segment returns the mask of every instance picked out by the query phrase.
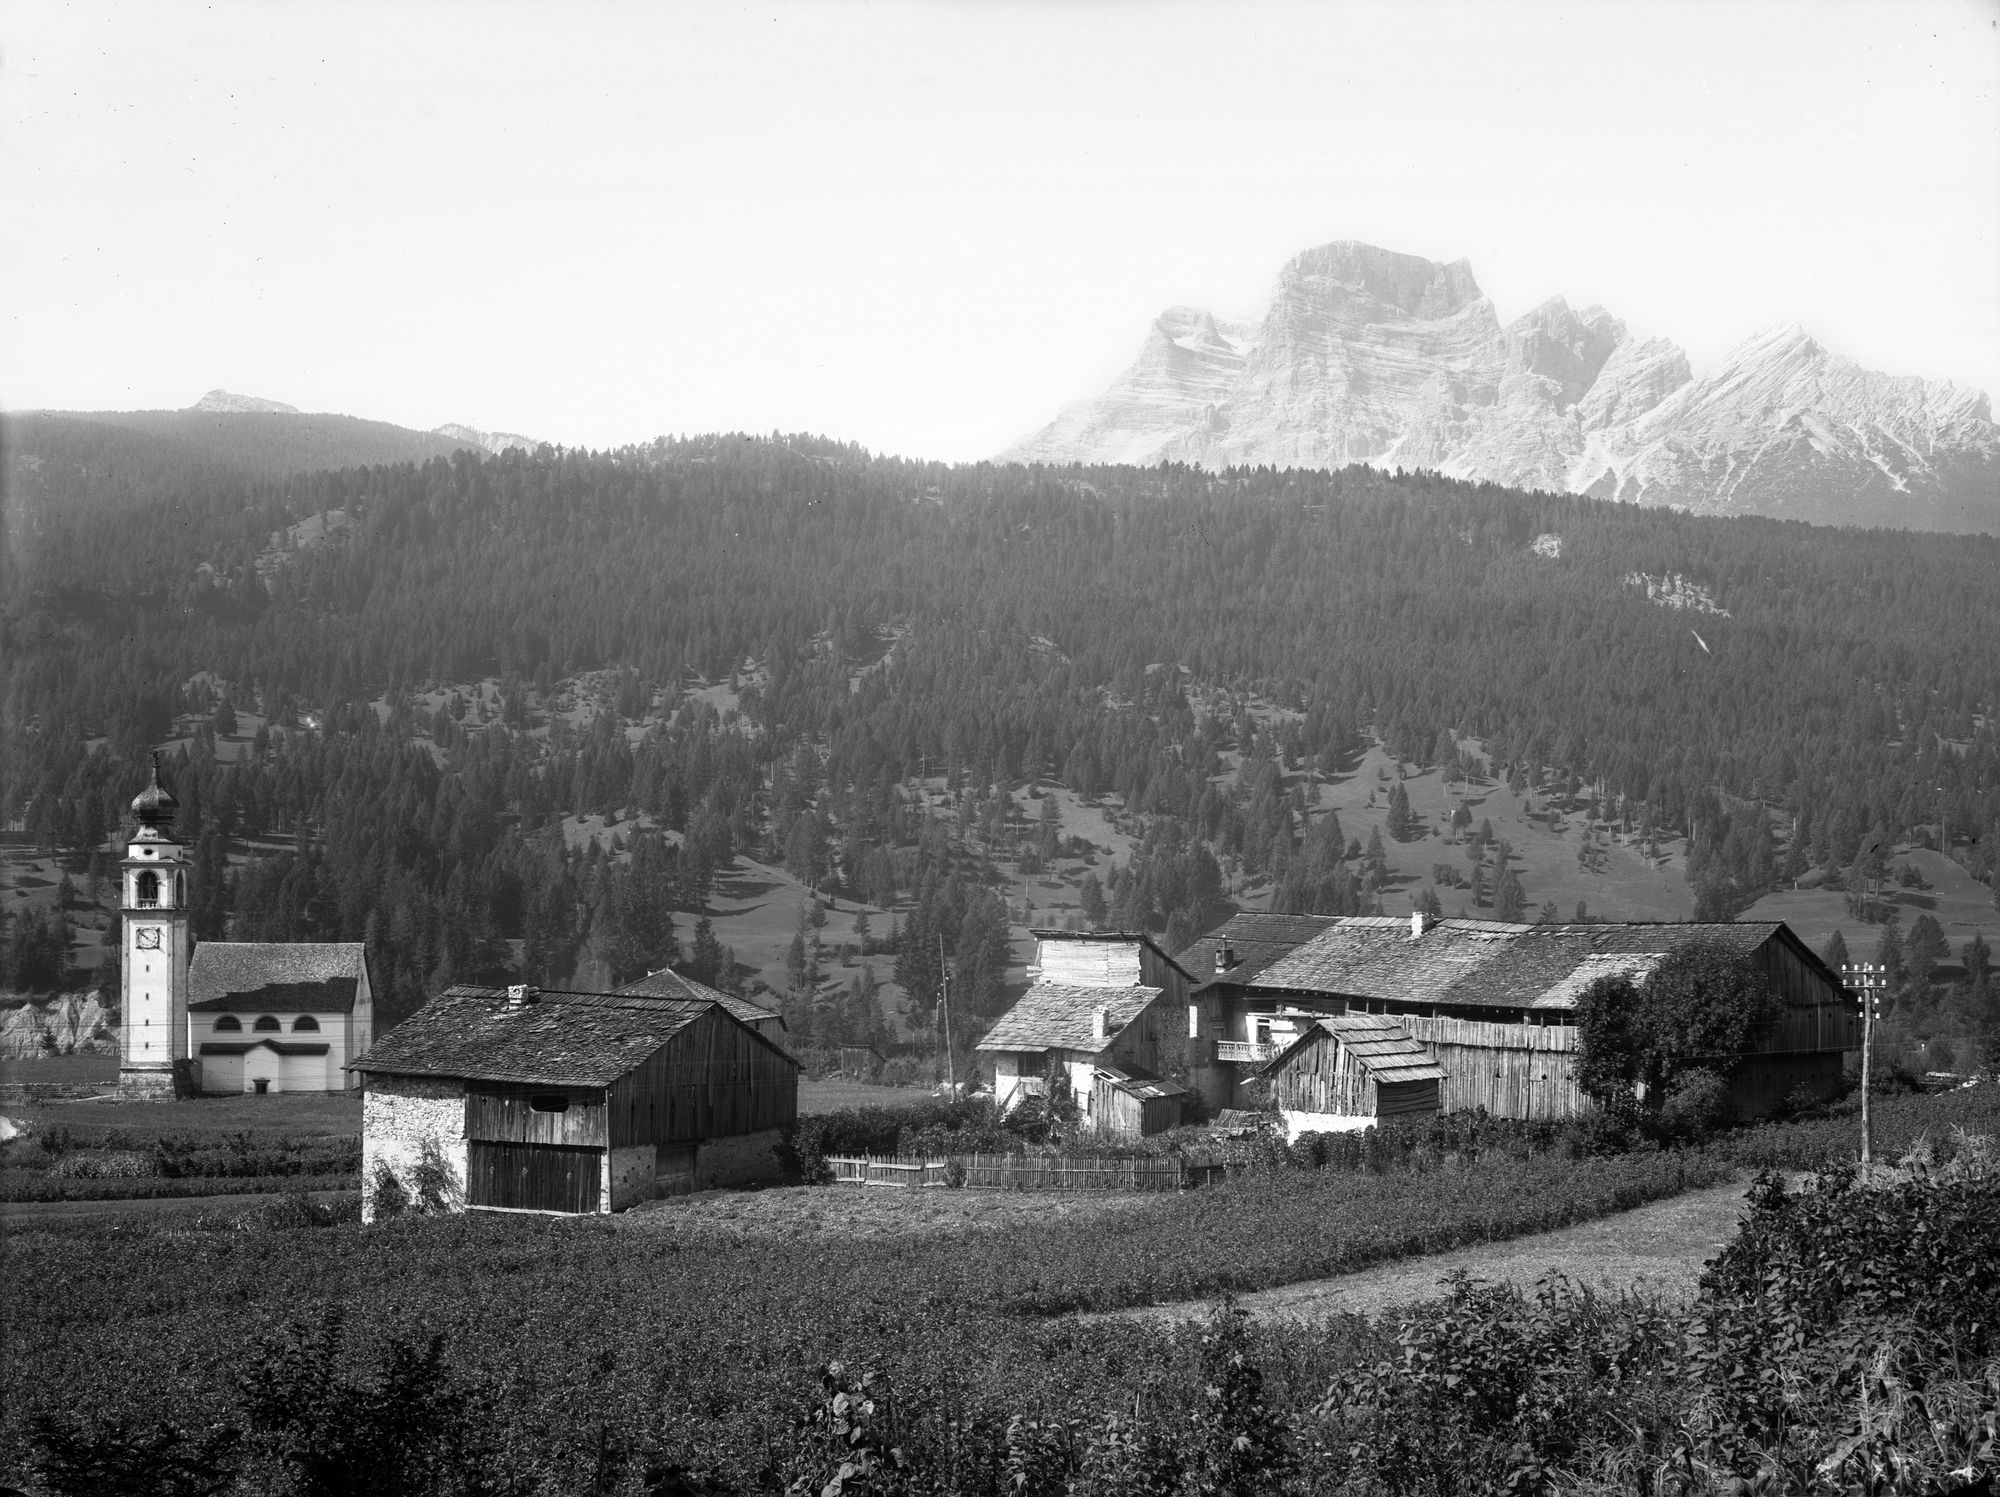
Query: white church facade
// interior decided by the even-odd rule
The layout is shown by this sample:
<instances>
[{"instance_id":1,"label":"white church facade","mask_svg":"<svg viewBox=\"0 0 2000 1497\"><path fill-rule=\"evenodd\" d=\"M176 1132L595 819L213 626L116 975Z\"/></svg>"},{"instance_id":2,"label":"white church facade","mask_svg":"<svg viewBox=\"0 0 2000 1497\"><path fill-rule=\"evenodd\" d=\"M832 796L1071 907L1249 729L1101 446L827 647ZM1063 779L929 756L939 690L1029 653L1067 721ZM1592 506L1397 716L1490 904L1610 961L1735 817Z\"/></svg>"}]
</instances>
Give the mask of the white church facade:
<instances>
[{"instance_id":1,"label":"white church facade","mask_svg":"<svg viewBox=\"0 0 2000 1497\"><path fill-rule=\"evenodd\" d=\"M362 944L194 942L189 927L189 859L171 829L178 802L160 782L156 763L149 784L131 804L138 826L123 864L120 1089L127 1096L169 1098L177 1095L341 1091L359 1085L347 1066L373 1042L373 994Z\"/></svg>"}]
</instances>

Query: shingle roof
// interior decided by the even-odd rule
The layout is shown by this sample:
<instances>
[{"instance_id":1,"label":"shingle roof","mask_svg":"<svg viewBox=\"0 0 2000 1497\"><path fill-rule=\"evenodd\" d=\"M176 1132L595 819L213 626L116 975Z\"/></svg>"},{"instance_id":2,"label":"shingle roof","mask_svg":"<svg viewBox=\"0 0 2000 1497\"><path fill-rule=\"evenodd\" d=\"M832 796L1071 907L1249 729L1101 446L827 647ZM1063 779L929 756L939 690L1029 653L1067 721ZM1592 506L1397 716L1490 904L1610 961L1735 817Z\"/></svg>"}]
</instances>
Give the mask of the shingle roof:
<instances>
[{"instance_id":1,"label":"shingle roof","mask_svg":"<svg viewBox=\"0 0 2000 1497\"><path fill-rule=\"evenodd\" d=\"M1096 1073L1105 1077L1121 1090L1140 1099L1156 1099L1187 1095L1188 1088L1138 1065L1130 1063L1111 1064L1099 1062L1094 1068Z\"/></svg>"},{"instance_id":2,"label":"shingle roof","mask_svg":"<svg viewBox=\"0 0 2000 1497\"><path fill-rule=\"evenodd\" d=\"M505 989L456 986L430 1001L351 1066L361 1072L431 1076L550 1085L605 1086L639 1065L714 1005L708 1001L532 990L532 1002L510 1002Z\"/></svg>"},{"instance_id":3,"label":"shingle roof","mask_svg":"<svg viewBox=\"0 0 2000 1497\"><path fill-rule=\"evenodd\" d=\"M750 1000L722 992L665 969L616 990L622 995L693 999L718 1003L743 1022L752 1026L776 1020L780 1028L786 1028L781 1015Z\"/></svg>"},{"instance_id":4,"label":"shingle roof","mask_svg":"<svg viewBox=\"0 0 2000 1497\"><path fill-rule=\"evenodd\" d=\"M363 943L276 943L198 942L191 954L189 972L189 1009L204 1012L260 1012L273 1011L348 1012L353 1009L366 962Z\"/></svg>"},{"instance_id":5,"label":"shingle roof","mask_svg":"<svg viewBox=\"0 0 2000 1497\"><path fill-rule=\"evenodd\" d=\"M1751 954L1784 928L1779 922L1648 922L1518 925L1484 921L1444 920L1413 940L1407 921L1378 918L1343 918L1262 970L1250 986L1265 990L1329 993L1399 1002L1478 1007L1569 1008L1590 980L1615 970L1643 976L1662 956L1698 940L1718 942L1743 955Z\"/></svg>"},{"instance_id":6,"label":"shingle roof","mask_svg":"<svg viewBox=\"0 0 2000 1497\"><path fill-rule=\"evenodd\" d=\"M1337 917L1245 913L1237 914L1179 954L1178 962L1203 988L1217 982L1240 984L1249 981L1278 959L1327 930ZM1225 944L1231 948L1236 959L1226 973L1216 973L1216 951Z\"/></svg>"},{"instance_id":7,"label":"shingle roof","mask_svg":"<svg viewBox=\"0 0 2000 1497\"><path fill-rule=\"evenodd\" d=\"M1393 1084L1446 1078L1446 1072L1436 1063L1427 1047L1408 1034L1392 1017L1360 1013L1321 1016L1300 1031L1300 1035L1275 1058L1260 1069L1259 1074L1270 1074L1282 1069L1299 1049L1322 1035L1335 1036L1377 1083Z\"/></svg>"},{"instance_id":8,"label":"shingle roof","mask_svg":"<svg viewBox=\"0 0 2000 1497\"><path fill-rule=\"evenodd\" d=\"M1138 986L1119 988L1071 986L1037 982L993 1027L974 1047L982 1051L1032 1051L1062 1049L1094 1054L1102 1051L1164 991L1159 988ZM1100 1008L1109 1010L1106 1039L1094 1038L1095 1012Z\"/></svg>"}]
</instances>

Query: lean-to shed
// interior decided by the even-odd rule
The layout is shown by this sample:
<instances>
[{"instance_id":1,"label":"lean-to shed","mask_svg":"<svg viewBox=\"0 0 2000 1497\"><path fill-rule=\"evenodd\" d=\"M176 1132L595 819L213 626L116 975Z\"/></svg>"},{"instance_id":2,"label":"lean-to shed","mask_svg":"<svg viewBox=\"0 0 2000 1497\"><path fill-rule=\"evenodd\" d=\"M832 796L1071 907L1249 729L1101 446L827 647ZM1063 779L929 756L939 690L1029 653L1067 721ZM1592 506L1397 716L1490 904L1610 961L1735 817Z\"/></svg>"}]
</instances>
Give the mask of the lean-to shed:
<instances>
[{"instance_id":1,"label":"lean-to shed","mask_svg":"<svg viewBox=\"0 0 2000 1497\"><path fill-rule=\"evenodd\" d=\"M714 1001L615 994L454 987L425 1006L354 1064L365 1079L363 1126L364 1216L373 1220L388 1181L407 1193L442 1190L448 1204L480 1208L592 1213L619 1210L655 1195L781 1178L777 1149L783 1129L796 1120L798 1063L775 1042Z\"/></svg>"},{"instance_id":2,"label":"lean-to shed","mask_svg":"<svg viewBox=\"0 0 2000 1497\"><path fill-rule=\"evenodd\" d=\"M1386 1016L1350 1012L1302 1019L1295 1039L1257 1073L1269 1084L1291 1138L1311 1131L1332 1132L1365 1128L1388 1118L1433 1115L1440 1109L1440 1086L1447 1074L1401 1024Z\"/></svg>"}]
</instances>

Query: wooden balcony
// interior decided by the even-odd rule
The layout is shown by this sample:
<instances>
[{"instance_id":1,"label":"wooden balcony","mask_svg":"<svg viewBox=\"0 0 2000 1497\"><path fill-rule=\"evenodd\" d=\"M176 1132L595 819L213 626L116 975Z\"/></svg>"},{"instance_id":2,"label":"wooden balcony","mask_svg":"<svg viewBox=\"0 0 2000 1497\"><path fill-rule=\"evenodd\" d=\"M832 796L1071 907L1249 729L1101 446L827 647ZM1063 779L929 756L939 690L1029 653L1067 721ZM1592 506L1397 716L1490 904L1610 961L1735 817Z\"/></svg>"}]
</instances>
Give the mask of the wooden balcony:
<instances>
[{"instance_id":1,"label":"wooden balcony","mask_svg":"<svg viewBox=\"0 0 2000 1497\"><path fill-rule=\"evenodd\" d=\"M1224 1040L1217 1040L1215 1057L1218 1062L1263 1063L1276 1057L1279 1049L1274 1044Z\"/></svg>"}]
</instances>

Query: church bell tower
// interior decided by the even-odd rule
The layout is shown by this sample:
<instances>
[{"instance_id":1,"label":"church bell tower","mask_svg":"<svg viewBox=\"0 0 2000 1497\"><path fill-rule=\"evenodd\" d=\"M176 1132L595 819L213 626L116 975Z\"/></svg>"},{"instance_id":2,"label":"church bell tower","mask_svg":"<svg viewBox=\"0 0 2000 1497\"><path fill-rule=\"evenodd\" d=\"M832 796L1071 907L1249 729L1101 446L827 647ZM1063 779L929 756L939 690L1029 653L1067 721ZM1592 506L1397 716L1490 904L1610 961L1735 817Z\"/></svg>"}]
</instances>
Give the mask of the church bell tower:
<instances>
[{"instance_id":1,"label":"church bell tower","mask_svg":"<svg viewBox=\"0 0 2000 1497\"><path fill-rule=\"evenodd\" d=\"M188 989L191 948L188 925L188 867L184 847L173 838L172 821L179 804L161 781L156 756L148 785L131 803L138 825L122 865L121 1042L120 1091L126 1096L172 1098L176 1093L175 1063L189 1061Z\"/></svg>"}]
</instances>

